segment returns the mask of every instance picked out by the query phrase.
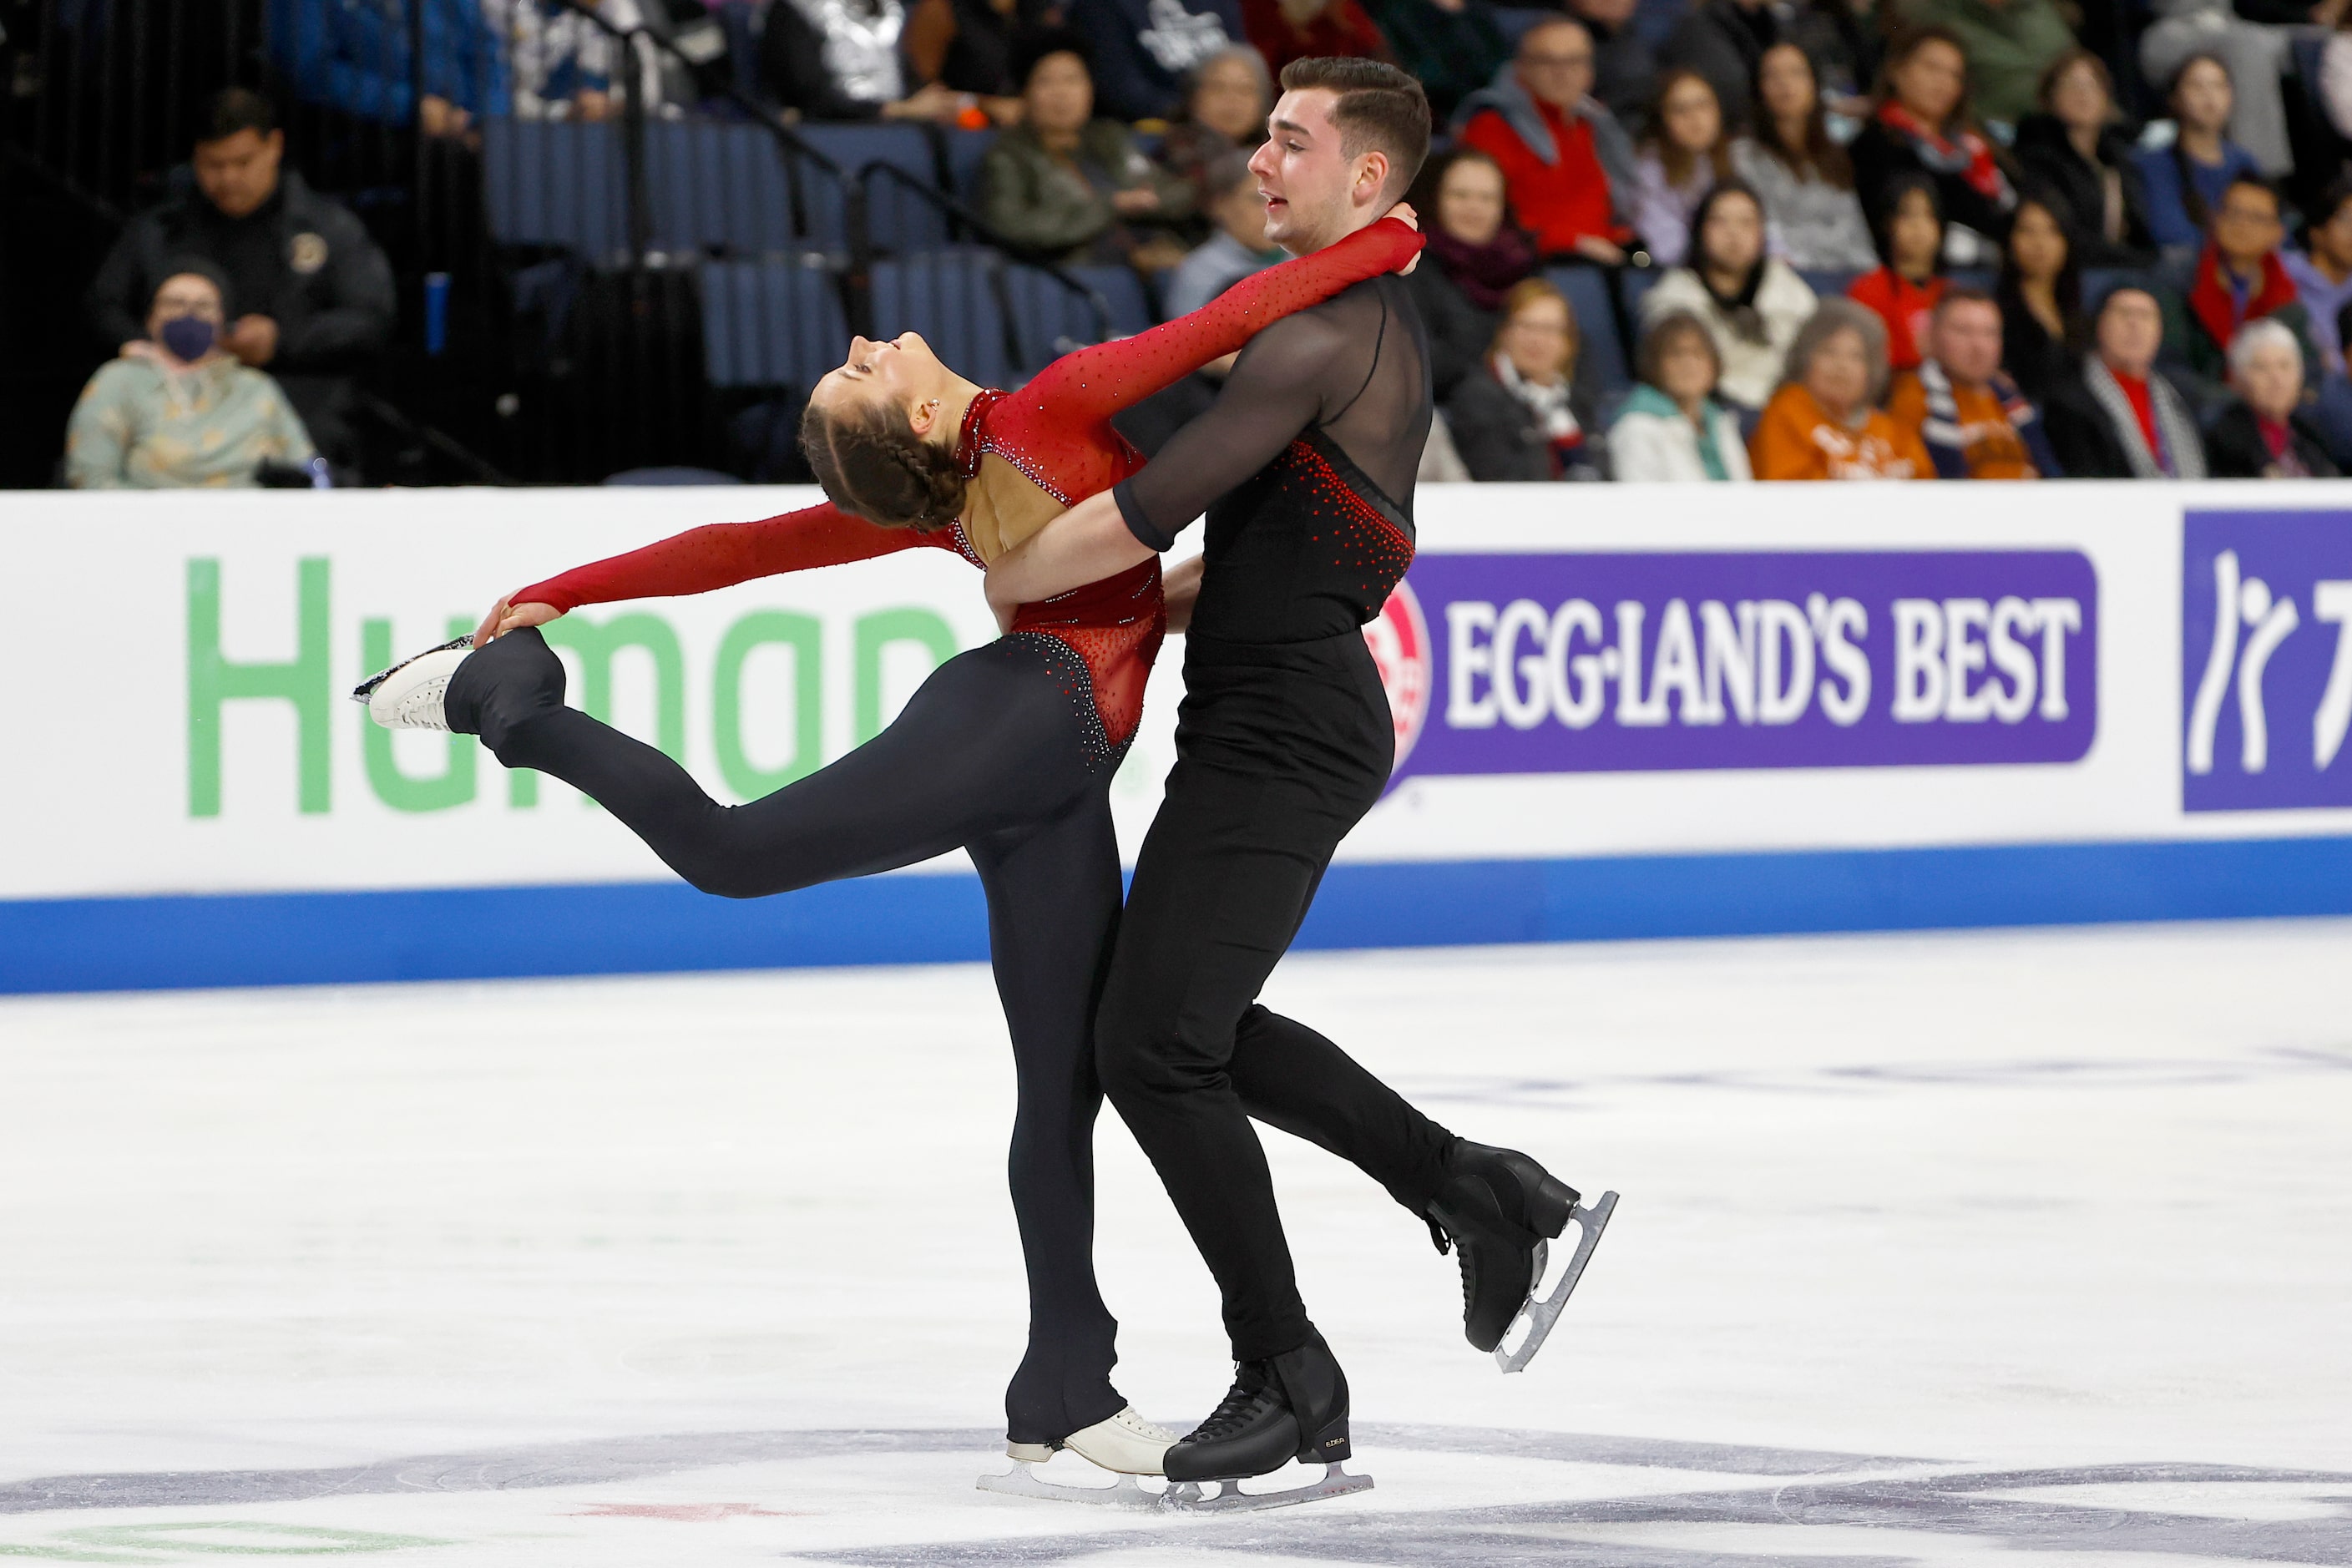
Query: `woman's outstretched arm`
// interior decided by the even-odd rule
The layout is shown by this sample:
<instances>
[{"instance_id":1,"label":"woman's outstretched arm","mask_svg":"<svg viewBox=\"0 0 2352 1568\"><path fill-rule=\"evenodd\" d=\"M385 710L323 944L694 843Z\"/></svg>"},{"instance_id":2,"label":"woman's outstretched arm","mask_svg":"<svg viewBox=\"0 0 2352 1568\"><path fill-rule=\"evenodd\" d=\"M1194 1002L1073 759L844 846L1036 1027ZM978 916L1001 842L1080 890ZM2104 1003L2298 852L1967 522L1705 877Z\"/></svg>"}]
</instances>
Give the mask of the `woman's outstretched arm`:
<instances>
[{"instance_id":1,"label":"woman's outstretched arm","mask_svg":"<svg viewBox=\"0 0 2352 1568\"><path fill-rule=\"evenodd\" d=\"M509 630L544 624L582 605L636 598L695 595L765 576L869 559L920 545L946 546L952 537L946 530L929 535L907 528L884 527L825 503L759 521L698 527L637 550L599 561L517 590L498 602L475 636L477 647Z\"/></svg>"},{"instance_id":2,"label":"woman's outstretched arm","mask_svg":"<svg viewBox=\"0 0 2352 1568\"><path fill-rule=\"evenodd\" d=\"M1423 246L1412 208L1399 203L1384 218L1321 250L1291 259L1244 279L1200 309L1135 336L1073 351L1052 363L1024 387L1011 413L1063 426L1097 422L1176 383L1209 363L1238 351L1267 326L1377 276L1411 268Z\"/></svg>"}]
</instances>

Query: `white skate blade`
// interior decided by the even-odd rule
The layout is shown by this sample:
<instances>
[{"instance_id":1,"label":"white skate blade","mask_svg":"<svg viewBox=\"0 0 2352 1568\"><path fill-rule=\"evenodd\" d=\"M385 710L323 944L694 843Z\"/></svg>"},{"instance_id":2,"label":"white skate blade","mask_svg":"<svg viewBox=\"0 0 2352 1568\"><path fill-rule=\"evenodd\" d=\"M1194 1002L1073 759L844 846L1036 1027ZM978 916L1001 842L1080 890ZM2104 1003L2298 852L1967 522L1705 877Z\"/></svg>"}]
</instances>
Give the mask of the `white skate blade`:
<instances>
[{"instance_id":1,"label":"white skate blade","mask_svg":"<svg viewBox=\"0 0 2352 1568\"><path fill-rule=\"evenodd\" d=\"M1531 1294L1510 1327L1525 1322L1528 1328L1525 1338L1516 1350L1510 1348L1511 1329L1507 1329L1493 1352L1499 1369L1507 1374L1522 1371L1540 1349L1564 1309L1612 1215L1619 1194L1610 1190L1591 1205L1572 1209L1570 1219L1579 1227L1580 1240L1550 1297L1538 1300ZM1549 1243L1538 1242L1534 1276L1539 1287L1549 1258Z\"/></svg>"},{"instance_id":2,"label":"white skate blade","mask_svg":"<svg viewBox=\"0 0 2352 1568\"><path fill-rule=\"evenodd\" d=\"M352 699L367 706L374 722L386 729L417 729L447 731L441 701L453 674L471 650L471 636L462 636L381 672L352 690Z\"/></svg>"},{"instance_id":3,"label":"white skate blade","mask_svg":"<svg viewBox=\"0 0 2352 1568\"><path fill-rule=\"evenodd\" d=\"M1372 1489L1375 1483L1370 1476L1346 1473L1343 1462L1329 1462L1321 1479L1307 1485L1272 1492L1250 1493L1242 1491L1238 1481L1182 1482L1171 1484L1157 1501L1168 1511L1189 1513L1213 1513L1248 1511L1297 1505ZM1206 1490L1207 1487L1221 1489L1213 1495Z\"/></svg>"},{"instance_id":4,"label":"white skate blade","mask_svg":"<svg viewBox=\"0 0 2352 1568\"><path fill-rule=\"evenodd\" d=\"M1118 1474L1110 1487L1084 1486L1041 1479L1036 1473L1039 1467L1033 1461L1017 1458L1011 1471L1003 1475L984 1475L977 1479L976 1489L1003 1495L1119 1508L1150 1510L1159 1509L1164 1493L1144 1491L1134 1474Z\"/></svg>"}]
</instances>

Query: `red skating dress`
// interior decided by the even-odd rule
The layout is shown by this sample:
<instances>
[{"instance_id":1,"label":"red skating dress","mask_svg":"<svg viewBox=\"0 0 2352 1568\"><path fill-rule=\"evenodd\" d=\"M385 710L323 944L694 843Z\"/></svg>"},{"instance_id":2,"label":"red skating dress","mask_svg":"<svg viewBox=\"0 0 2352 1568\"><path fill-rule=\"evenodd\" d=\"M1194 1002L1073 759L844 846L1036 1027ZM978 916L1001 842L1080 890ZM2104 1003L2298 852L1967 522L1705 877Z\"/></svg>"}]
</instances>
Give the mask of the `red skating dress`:
<instances>
[{"instance_id":1,"label":"red skating dress","mask_svg":"<svg viewBox=\"0 0 2352 1568\"><path fill-rule=\"evenodd\" d=\"M1422 236L1394 219L1385 219L1329 247L1245 278L1202 309L1131 338L1075 351L1055 361L1018 391L982 391L964 417L957 454L970 482L964 512L952 525L931 531L876 524L827 503L755 521L704 526L517 590L510 603L543 603L565 612L583 605L702 593L769 575L861 561L919 546L952 550L981 568L1079 501L1108 489L1144 467L1144 458L1111 426L1112 416L1244 345L1266 324L1406 264L1421 248ZM1061 649L1097 754L1107 762L1121 752L1139 722L1146 681L1166 630L1160 563L1157 559L1047 600L1020 606L1009 636L1048 639Z\"/></svg>"}]
</instances>

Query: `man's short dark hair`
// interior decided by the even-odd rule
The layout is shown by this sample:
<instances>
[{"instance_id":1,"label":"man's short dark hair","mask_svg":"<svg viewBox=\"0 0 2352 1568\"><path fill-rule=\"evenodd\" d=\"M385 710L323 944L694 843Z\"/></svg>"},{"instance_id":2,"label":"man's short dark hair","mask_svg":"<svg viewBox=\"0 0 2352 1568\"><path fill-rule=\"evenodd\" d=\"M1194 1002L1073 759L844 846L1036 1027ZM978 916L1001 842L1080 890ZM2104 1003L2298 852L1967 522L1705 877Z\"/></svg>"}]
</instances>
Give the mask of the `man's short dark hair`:
<instances>
[{"instance_id":1,"label":"man's short dark hair","mask_svg":"<svg viewBox=\"0 0 2352 1568\"><path fill-rule=\"evenodd\" d=\"M1295 59L1283 68L1279 80L1283 90L1327 89L1338 95L1331 116L1340 133L1342 155L1351 159L1375 148L1387 155L1391 167L1386 191L1399 195L1410 186L1427 155L1431 133L1431 110L1420 81L1393 66L1365 58L1320 57Z\"/></svg>"},{"instance_id":2,"label":"man's short dark hair","mask_svg":"<svg viewBox=\"0 0 2352 1568\"><path fill-rule=\"evenodd\" d=\"M1982 305L2000 310L1999 302L1993 294L1979 289L1956 287L1946 289L1932 311L1933 320L1939 321L1953 308L1966 304Z\"/></svg>"},{"instance_id":3,"label":"man's short dark hair","mask_svg":"<svg viewBox=\"0 0 2352 1568\"><path fill-rule=\"evenodd\" d=\"M214 94L201 108L194 140L199 144L221 141L248 129L266 138L278 127L274 106L264 95L247 88L230 87Z\"/></svg>"},{"instance_id":4,"label":"man's short dark hair","mask_svg":"<svg viewBox=\"0 0 2352 1568\"><path fill-rule=\"evenodd\" d=\"M2254 189L2270 200L2274 211L2284 211L2284 202L2278 186L2267 178L2250 171L2242 171L2228 180L2215 206L2216 214L2226 204L2231 193L2242 187Z\"/></svg>"},{"instance_id":5,"label":"man's short dark hair","mask_svg":"<svg viewBox=\"0 0 2352 1568\"><path fill-rule=\"evenodd\" d=\"M2352 175L2340 176L2327 184L2307 211L2309 226L2323 226L2332 222L2347 204L2352 204Z\"/></svg>"}]
</instances>

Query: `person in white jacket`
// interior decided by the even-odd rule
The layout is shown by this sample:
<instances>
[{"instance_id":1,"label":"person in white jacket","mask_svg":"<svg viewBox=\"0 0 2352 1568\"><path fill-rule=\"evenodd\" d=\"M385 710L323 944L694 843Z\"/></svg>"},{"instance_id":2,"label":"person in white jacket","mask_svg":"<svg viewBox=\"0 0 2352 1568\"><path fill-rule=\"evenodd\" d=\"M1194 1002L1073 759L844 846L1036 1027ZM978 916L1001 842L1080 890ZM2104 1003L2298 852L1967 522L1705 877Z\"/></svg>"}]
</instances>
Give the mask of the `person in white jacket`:
<instances>
[{"instance_id":1,"label":"person in white jacket","mask_svg":"<svg viewBox=\"0 0 2352 1568\"><path fill-rule=\"evenodd\" d=\"M1641 315L1645 325L1678 310L1694 315L1706 329L1721 357L1720 395L1748 409L1759 409L1779 385L1787 351L1817 306L1813 291L1787 264L1765 255L1765 217L1756 191L1740 180L1719 182L1700 203L1692 223L1693 240L1687 265L1669 270L1641 300Z\"/></svg>"},{"instance_id":2,"label":"person in white jacket","mask_svg":"<svg viewBox=\"0 0 2352 1568\"><path fill-rule=\"evenodd\" d=\"M1608 435L1607 445L1614 478L1621 482L1750 482L1752 474L1736 416L1714 397L1722 363L1706 326L1692 313L1677 310L1654 321L1643 334L1637 354L1639 382Z\"/></svg>"}]
</instances>

